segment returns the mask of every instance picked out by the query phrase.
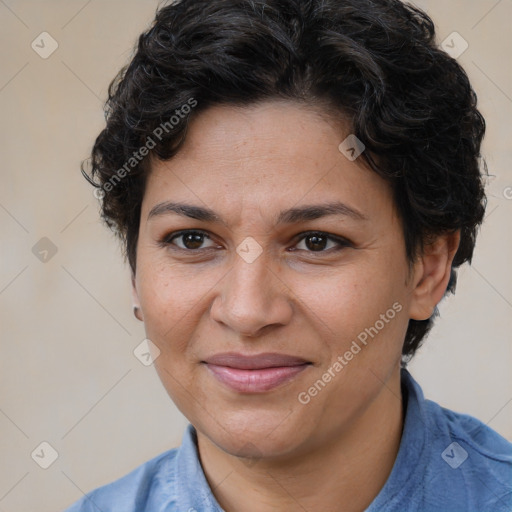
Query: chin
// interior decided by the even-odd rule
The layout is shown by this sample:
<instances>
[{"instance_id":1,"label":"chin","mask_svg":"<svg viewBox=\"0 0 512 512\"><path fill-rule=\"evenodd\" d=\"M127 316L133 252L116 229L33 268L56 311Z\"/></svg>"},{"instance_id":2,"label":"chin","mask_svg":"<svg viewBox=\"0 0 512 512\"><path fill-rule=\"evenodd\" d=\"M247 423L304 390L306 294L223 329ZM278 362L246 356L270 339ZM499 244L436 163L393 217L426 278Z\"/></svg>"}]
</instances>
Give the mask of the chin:
<instances>
[{"instance_id":1,"label":"chin","mask_svg":"<svg viewBox=\"0 0 512 512\"><path fill-rule=\"evenodd\" d=\"M223 420L218 423L211 418L203 422L197 422L197 428L222 450L235 456L253 459L277 457L286 455L292 451L306 439L300 439L306 435L304 423L288 411L264 412L258 411L242 413L238 412L231 415L227 414L222 416Z\"/></svg>"}]
</instances>

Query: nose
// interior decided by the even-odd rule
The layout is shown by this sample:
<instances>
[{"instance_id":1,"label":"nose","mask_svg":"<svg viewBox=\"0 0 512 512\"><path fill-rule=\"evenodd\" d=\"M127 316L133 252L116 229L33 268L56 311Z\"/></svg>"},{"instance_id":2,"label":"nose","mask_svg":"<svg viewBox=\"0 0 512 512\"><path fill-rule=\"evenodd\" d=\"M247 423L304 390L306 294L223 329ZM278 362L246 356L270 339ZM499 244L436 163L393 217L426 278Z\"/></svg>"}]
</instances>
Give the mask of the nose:
<instances>
[{"instance_id":1,"label":"nose","mask_svg":"<svg viewBox=\"0 0 512 512\"><path fill-rule=\"evenodd\" d=\"M264 251L257 259L251 262L246 261L237 254L232 269L219 284L220 290L213 303L210 313L213 320L224 325L242 336L257 337L272 326L282 326L290 322L293 312L292 300L293 296L290 286L277 276L277 264L271 264Z\"/></svg>"}]
</instances>

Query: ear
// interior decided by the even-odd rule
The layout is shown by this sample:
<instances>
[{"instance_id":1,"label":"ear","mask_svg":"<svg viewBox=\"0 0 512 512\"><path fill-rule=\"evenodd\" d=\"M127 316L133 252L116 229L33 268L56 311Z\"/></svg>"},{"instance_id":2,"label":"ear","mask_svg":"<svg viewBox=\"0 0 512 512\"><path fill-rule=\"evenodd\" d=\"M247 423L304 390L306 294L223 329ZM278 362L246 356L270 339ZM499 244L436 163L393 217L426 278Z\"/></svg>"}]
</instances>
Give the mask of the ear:
<instances>
[{"instance_id":1,"label":"ear","mask_svg":"<svg viewBox=\"0 0 512 512\"><path fill-rule=\"evenodd\" d=\"M143 317L137 290L136 287L136 282L134 274L132 272L131 276L132 292L132 299L134 314L137 319L141 321L143 321Z\"/></svg>"},{"instance_id":2,"label":"ear","mask_svg":"<svg viewBox=\"0 0 512 512\"><path fill-rule=\"evenodd\" d=\"M433 241L426 243L422 255L415 264L412 295L409 315L411 319L418 320L426 320L431 317L437 304L441 301L446 291L450 277L452 263L460 242L460 229L458 231L437 236Z\"/></svg>"}]
</instances>

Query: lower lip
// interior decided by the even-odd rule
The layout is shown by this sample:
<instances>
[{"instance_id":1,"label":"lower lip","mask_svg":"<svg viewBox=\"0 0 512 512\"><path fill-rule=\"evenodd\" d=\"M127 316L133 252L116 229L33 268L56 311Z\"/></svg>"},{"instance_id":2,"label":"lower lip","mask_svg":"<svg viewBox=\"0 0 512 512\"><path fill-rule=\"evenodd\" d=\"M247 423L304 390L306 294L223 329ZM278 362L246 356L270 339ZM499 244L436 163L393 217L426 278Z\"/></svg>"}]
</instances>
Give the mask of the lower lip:
<instances>
[{"instance_id":1,"label":"lower lip","mask_svg":"<svg viewBox=\"0 0 512 512\"><path fill-rule=\"evenodd\" d=\"M207 367L219 381L223 383L232 389L239 392L255 393L268 391L292 379L307 368L309 364L293 366L248 370L210 364L206 364Z\"/></svg>"}]
</instances>

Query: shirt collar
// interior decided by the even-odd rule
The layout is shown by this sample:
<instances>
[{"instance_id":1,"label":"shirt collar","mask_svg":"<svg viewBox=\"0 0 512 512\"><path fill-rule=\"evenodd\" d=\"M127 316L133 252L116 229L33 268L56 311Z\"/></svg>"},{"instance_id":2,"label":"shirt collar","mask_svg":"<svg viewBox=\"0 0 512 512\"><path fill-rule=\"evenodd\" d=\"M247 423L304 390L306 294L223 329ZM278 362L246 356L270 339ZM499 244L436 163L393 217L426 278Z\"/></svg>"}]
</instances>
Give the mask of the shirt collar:
<instances>
[{"instance_id":1,"label":"shirt collar","mask_svg":"<svg viewBox=\"0 0 512 512\"><path fill-rule=\"evenodd\" d=\"M423 406L424 396L421 388L406 369L401 369L401 385L404 408L404 425L398 454L391 473L384 487L368 508L366 512L377 512L386 503L401 491L405 482L413 478L411 468L419 469L420 465L414 462L421 460L424 447L428 445L428 419ZM177 484L176 493L179 510L186 512L224 512L216 500L207 481L200 462L197 445L197 433L194 427L190 424L186 428L176 459L176 471L175 480Z\"/></svg>"},{"instance_id":2,"label":"shirt collar","mask_svg":"<svg viewBox=\"0 0 512 512\"><path fill-rule=\"evenodd\" d=\"M197 432L193 426L189 424L185 431L182 442L177 454L176 465L177 500L180 511L189 512L224 512L216 500L207 481L203 470L200 461L197 444Z\"/></svg>"},{"instance_id":3,"label":"shirt collar","mask_svg":"<svg viewBox=\"0 0 512 512\"><path fill-rule=\"evenodd\" d=\"M406 482L416 479L414 474L422 471L421 459L423 460L425 447L429 446L429 430L428 426L429 420L424 406L425 401L422 389L406 369L401 368L401 386L404 409L404 424L398 454L390 474L384 486L365 512L379 512L404 489Z\"/></svg>"}]
</instances>

